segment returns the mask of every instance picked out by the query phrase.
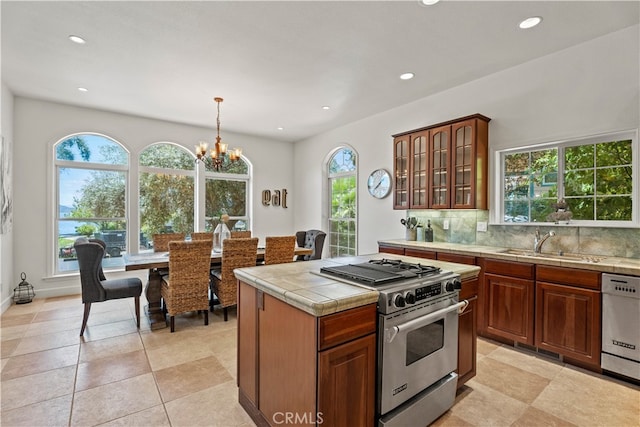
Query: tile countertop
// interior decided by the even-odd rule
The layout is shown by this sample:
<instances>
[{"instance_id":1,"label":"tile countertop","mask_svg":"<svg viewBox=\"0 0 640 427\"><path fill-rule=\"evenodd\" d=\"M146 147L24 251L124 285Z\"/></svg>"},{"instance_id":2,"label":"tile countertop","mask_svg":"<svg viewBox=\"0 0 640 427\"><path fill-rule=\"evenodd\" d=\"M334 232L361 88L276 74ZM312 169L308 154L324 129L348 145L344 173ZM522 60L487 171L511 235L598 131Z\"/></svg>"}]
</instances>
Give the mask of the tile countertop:
<instances>
[{"instance_id":1,"label":"tile countertop","mask_svg":"<svg viewBox=\"0 0 640 427\"><path fill-rule=\"evenodd\" d=\"M235 276L240 280L276 298L317 317L326 315L377 302L379 293L375 289L364 286L342 282L335 279L317 274L321 267L360 263L373 259L388 258L388 254L378 254L360 255L362 256L325 259L242 268L234 270ZM462 279L477 277L480 271L479 267L461 264L457 264L441 261L430 260L429 264L437 266L445 270L453 271L460 274ZM416 262L416 258L394 255L394 258L405 259L410 262Z\"/></svg>"},{"instance_id":2,"label":"tile countertop","mask_svg":"<svg viewBox=\"0 0 640 427\"><path fill-rule=\"evenodd\" d=\"M425 242L399 240L382 240L377 243L389 246L418 249L489 258L558 266L584 269L616 274L640 276L640 259L615 257L611 257L600 254L581 254L585 259L573 259L543 252L538 256L503 253L510 248L439 242Z\"/></svg>"}]
</instances>

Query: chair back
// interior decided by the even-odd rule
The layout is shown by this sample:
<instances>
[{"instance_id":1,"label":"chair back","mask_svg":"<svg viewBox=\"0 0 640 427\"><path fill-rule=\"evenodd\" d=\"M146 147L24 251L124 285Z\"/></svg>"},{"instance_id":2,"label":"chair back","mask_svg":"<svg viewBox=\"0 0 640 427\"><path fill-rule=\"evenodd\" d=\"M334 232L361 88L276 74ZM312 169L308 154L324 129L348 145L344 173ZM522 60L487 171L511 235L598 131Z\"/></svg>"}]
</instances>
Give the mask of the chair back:
<instances>
[{"instance_id":1,"label":"chair back","mask_svg":"<svg viewBox=\"0 0 640 427\"><path fill-rule=\"evenodd\" d=\"M180 305L183 303L191 303L190 299L203 298L205 302L204 307L208 307L208 297L209 275L211 259L211 243L207 240L197 240L193 241L171 241L169 244L169 281L171 289L173 302L172 307L174 312L182 312ZM194 309L186 309L183 311L189 311Z\"/></svg>"},{"instance_id":2,"label":"chair back","mask_svg":"<svg viewBox=\"0 0 640 427\"><path fill-rule=\"evenodd\" d=\"M184 241L185 237L184 233L164 233L160 234L153 234L153 242L154 252L165 252L169 251L169 245L168 245L170 241Z\"/></svg>"},{"instance_id":3,"label":"chair back","mask_svg":"<svg viewBox=\"0 0 640 427\"><path fill-rule=\"evenodd\" d=\"M250 230L247 230L243 231L232 231L230 232L230 236L232 239L237 238L250 238L252 237L251 232Z\"/></svg>"},{"instance_id":4,"label":"chair back","mask_svg":"<svg viewBox=\"0 0 640 427\"><path fill-rule=\"evenodd\" d=\"M101 263L105 253L105 246L97 242L84 238L78 238L74 244L74 247L79 265L83 303L88 303L106 301L106 293L100 281L104 280L104 276Z\"/></svg>"},{"instance_id":5,"label":"chair back","mask_svg":"<svg viewBox=\"0 0 640 427\"><path fill-rule=\"evenodd\" d=\"M195 232L191 233L191 240L194 241L199 240L203 240L210 241L211 243L211 249L213 249L213 233L211 232Z\"/></svg>"},{"instance_id":6,"label":"chair back","mask_svg":"<svg viewBox=\"0 0 640 427\"><path fill-rule=\"evenodd\" d=\"M309 255L299 255L296 260L307 260L320 259L322 255L323 246L326 235L326 233L320 230L311 229L313 230L301 231L296 232L297 245L300 247L310 248L314 251Z\"/></svg>"},{"instance_id":7,"label":"chair back","mask_svg":"<svg viewBox=\"0 0 640 427\"><path fill-rule=\"evenodd\" d=\"M221 278L216 294L222 306L225 307L236 304L237 300L237 281L233 273L233 269L254 266L256 265L258 238L236 238L225 240L222 252Z\"/></svg>"},{"instance_id":8,"label":"chair back","mask_svg":"<svg viewBox=\"0 0 640 427\"><path fill-rule=\"evenodd\" d=\"M293 262L296 242L296 238L295 234L290 236L268 236L265 240L266 243L265 248L265 265L274 264Z\"/></svg>"}]
</instances>

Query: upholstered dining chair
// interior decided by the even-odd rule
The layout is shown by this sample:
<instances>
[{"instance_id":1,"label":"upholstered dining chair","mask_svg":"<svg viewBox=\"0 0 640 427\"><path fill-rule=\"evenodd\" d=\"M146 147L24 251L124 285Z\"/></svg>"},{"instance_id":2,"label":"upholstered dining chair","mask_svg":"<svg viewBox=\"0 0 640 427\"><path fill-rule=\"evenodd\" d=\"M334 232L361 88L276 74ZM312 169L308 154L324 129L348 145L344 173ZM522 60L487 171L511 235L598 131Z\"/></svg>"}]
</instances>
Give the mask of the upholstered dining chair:
<instances>
[{"instance_id":1,"label":"upholstered dining chair","mask_svg":"<svg viewBox=\"0 0 640 427\"><path fill-rule=\"evenodd\" d=\"M267 236L265 239L265 246L264 265L294 262L294 252L296 244L296 236L292 235L290 236Z\"/></svg>"},{"instance_id":2,"label":"upholstered dining chair","mask_svg":"<svg viewBox=\"0 0 640 427\"><path fill-rule=\"evenodd\" d=\"M297 261L306 260L320 259L322 255L323 246L326 235L326 233L320 230L311 229L313 230L299 231L296 234L297 244L299 247L310 248L314 251L308 255L298 255Z\"/></svg>"},{"instance_id":3,"label":"upholstered dining chair","mask_svg":"<svg viewBox=\"0 0 640 427\"><path fill-rule=\"evenodd\" d=\"M251 232L250 230L247 230L243 231L232 231L230 232L230 236L232 239L235 238L251 238L252 236Z\"/></svg>"},{"instance_id":4,"label":"upholstered dining chair","mask_svg":"<svg viewBox=\"0 0 640 427\"><path fill-rule=\"evenodd\" d=\"M169 251L169 241L185 241L185 233L162 233L160 234L154 234L152 237L153 242L154 252L165 252Z\"/></svg>"},{"instance_id":5,"label":"upholstered dining chair","mask_svg":"<svg viewBox=\"0 0 640 427\"><path fill-rule=\"evenodd\" d=\"M105 254L106 246L105 242L97 239L89 239L82 237L75 240L74 247L79 265L84 311L80 336L84 335L92 303L124 298L135 297L136 325L140 328L140 297L142 290L142 281L138 278L124 278L107 280L102 270L102 260Z\"/></svg>"},{"instance_id":6,"label":"upholstered dining chair","mask_svg":"<svg viewBox=\"0 0 640 427\"><path fill-rule=\"evenodd\" d=\"M217 297L219 303L223 309L224 321L228 320L227 308L237 304L237 280L233 273L233 269L254 266L256 265L258 238L235 238L225 240L222 252L222 262L220 271L213 271L212 286L212 299L210 310L213 311L213 294Z\"/></svg>"},{"instance_id":7,"label":"upholstered dining chair","mask_svg":"<svg viewBox=\"0 0 640 427\"><path fill-rule=\"evenodd\" d=\"M164 303L163 307L170 317L170 324L171 332L175 332L175 315L190 311L204 311L204 324L208 326L209 290L210 265L211 259L211 242L207 240L196 240L194 241L170 241L169 246L169 274L163 277L161 288L161 295Z\"/></svg>"}]
</instances>

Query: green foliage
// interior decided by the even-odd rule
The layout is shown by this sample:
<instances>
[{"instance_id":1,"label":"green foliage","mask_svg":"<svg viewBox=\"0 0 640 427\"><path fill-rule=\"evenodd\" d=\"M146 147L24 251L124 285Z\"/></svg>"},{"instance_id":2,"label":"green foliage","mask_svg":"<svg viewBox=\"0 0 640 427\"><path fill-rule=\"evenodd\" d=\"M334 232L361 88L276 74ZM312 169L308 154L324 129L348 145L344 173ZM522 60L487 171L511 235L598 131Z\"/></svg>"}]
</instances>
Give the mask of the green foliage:
<instances>
[{"instance_id":1,"label":"green foliage","mask_svg":"<svg viewBox=\"0 0 640 427\"><path fill-rule=\"evenodd\" d=\"M75 160L75 155L73 149L75 146L78 151L81 157L85 161L89 161L91 154L90 149L85 141L82 137L78 136L74 136L63 141L58 144L56 148L56 153L57 159L62 160L67 160L71 161Z\"/></svg>"}]
</instances>

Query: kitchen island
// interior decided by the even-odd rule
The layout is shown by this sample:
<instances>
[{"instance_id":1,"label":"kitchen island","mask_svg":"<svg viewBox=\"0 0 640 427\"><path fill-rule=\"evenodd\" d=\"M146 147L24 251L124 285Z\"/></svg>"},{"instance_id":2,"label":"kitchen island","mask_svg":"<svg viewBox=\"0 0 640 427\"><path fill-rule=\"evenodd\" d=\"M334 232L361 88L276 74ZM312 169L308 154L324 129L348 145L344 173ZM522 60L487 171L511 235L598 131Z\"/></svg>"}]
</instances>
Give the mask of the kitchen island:
<instances>
[{"instance_id":1,"label":"kitchen island","mask_svg":"<svg viewBox=\"0 0 640 427\"><path fill-rule=\"evenodd\" d=\"M377 290L345 282L317 274L321 267L360 263L389 256L385 254L373 254L355 257L341 258L252 267L234 270L239 281L238 302L238 371L239 401L258 426L284 424L295 425L323 424L327 425L372 426L375 418ZM475 266L438 261L433 261L432 265L460 274L464 285L476 279L480 269ZM415 257L393 256L409 262L420 262Z\"/></svg>"}]
</instances>

